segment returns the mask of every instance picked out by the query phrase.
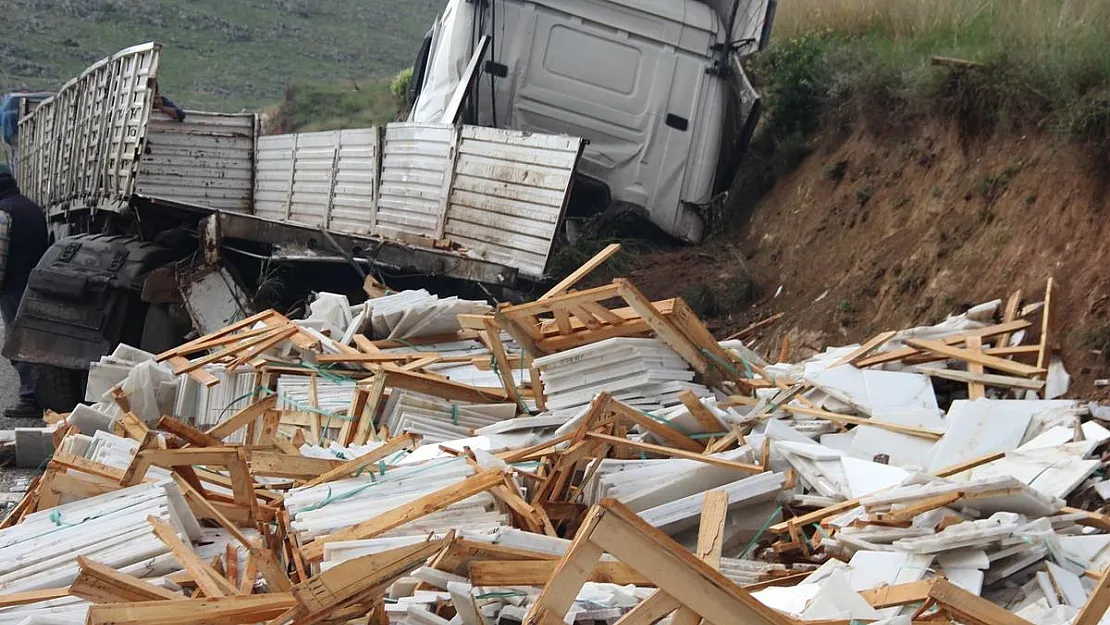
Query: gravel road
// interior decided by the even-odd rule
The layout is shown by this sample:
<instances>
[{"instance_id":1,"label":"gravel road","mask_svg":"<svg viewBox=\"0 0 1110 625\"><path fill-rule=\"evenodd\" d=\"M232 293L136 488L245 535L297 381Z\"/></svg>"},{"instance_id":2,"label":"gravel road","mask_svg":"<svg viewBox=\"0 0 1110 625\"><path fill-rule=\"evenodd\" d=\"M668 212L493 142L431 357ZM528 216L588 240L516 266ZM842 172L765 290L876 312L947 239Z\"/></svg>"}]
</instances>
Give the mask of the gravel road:
<instances>
[{"instance_id":1,"label":"gravel road","mask_svg":"<svg viewBox=\"0 0 1110 625\"><path fill-rule=\"evenodd\" d=\"M2 411L7 408L15 405L18 401L18 377L15 371L6 359L0 358L0 430L13 429L17 427L31 427L44 425L41 420L27 419L10 419L3 416ZM19 493L14 491L21 491L25 489L30 478L39 472L34 469L20 469L13 466L0 467L0 518L8 506L18 500ZM2 322L0 322L0 337L4 331Z\"/></svg>"}]
</instances>

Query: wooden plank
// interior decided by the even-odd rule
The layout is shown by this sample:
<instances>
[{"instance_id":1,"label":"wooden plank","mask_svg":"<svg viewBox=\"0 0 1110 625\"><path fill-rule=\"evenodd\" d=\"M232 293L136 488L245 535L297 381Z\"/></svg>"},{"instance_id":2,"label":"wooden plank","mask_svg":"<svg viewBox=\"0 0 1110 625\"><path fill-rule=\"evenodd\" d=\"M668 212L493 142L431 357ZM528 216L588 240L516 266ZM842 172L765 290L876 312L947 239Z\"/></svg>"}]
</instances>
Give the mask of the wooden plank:
<instances>
[{"instance_id":1,"label":"wooden plank","mask_svg":"<svg viewBox=\"0 0 1110 625\"><path fill-rule=\"evenodd\" d=\"M822 410L791 405L780 405L779 410L816 417L837 423L842 423L874 427L902 434L933 440L938 440L943 436L943 432L910 426L906 426L884 422L862 417L843 415Z\"/></svg>"},{"instance_id":2,"label":"wooden plank","mask_svg":"<svg viewBox=\"0 0 1110 625\"><path fill-rule=\"evenodd\" d=\"M156 355L155 360L161 362L173 356L190 354L200 350L199 346L227 336L277 314L275 310L269 309L241 320L212 333L197 338Z\"/></svg>"},{"instance_id":3,"label":"wooden plank","mask_svg":"<svg viewBox=\"0 0 1110 625\"><path fill-rule=\"evenodd\" d=\"M1087 600L1072 623L1076 625L1097 625L1110 608L1110 566L1102 574L1093 592L1089 595Z\"/></svg>"},{"instance_id":4,"label":"wooden plank","mask_svg":"<svg viewBox=\"0 0 1110 625\"><path fill-rule=\"evenodd\" d=\"M978 336L984 339L1018 331L1029 327L1033 324L1026 320L1013 321L959 333L942 339L943 344L954 346L962 344L968 336ZM857 367L864 368L901 360L919 353L919 350L912 347L903 347L865 358L855 363ZM993 353L988 350L988 354Z\"/></svg>"},{"instance_id":5,"label":"wooden plank","mask_svg":"<svg viewBox=\"0 0 1110 625\"><path fill-rule=\"evenodd\" d=\"M698 540L695 555L699 559L715 569L719 569L725 531L725 524L728 508L728 496L726 492L717 490L705 492L699 528ZM702 619L697 613L688 607L680 608L672 621L670 625L698 625Z\"/></svg>"},{"instance_id":6,"label":"wooden plank","mask_svg":"<svg viewBox=\"0 0 1110 625\"><path fill-rule=\"evenodd\" d=\"M667 535L647 525L635 513L613 500L606 500L594 508L600 516L592 527L585 527L579 535L586 531L590 543L652 579L658 588L711 623L745 623L751 625L788 625L791 620L762 604L710 566L685 550ZM544 592L561 581L556 577ZM536 605L543 606L543 594ZM573 591L582 588L579 582ZM569 583L563 592L571 590Z\"/></svg>"},{"instance_id":7,"label":"wooden plank","mask_svg":"<svg viewBox=\"0 0 1110 625\"><path fill-rule=\"evenodd\" d=\"M764 467L757 465L746 464L726 460L711 456L632 440L624 438L611 436L590 431L587 436L594 439L605 441L615 445L624 445L639 450L664 456L694 460L715 466L751 473L764 473Z\"/></svg>"},{"instance_id":8,"label":"wooden plank","mask_svg":"<svg viewBox=\"0 0 1110 625\"><path fill-rule=\"evenodd\" d=\"M983 383L976 381L968 381L968 398L971 400L982 399L986 397L986 388ZM981 337L974 336L966 338L965 345L968 352L977 356L982 355L983 343ZM969 373L973 375L981 375L985 374L983 365L977 362L968 362L967 365Z\"/></svg>"},{"instance_id":9,"label":"wooden plank","mask_svg":"<svg viewBox=\"0 0 1110 625\"><path fill-rule=\"evenodd\" d=\"M233 415L226 420L208 430L206 434L215 438L222 440L243 427L254 421L268 410L273 409L276 405L277 395L269 395L256 401Z\"/></svg>"},{"instance_id":10,"label":"wooden plank","mask_svg":"<svg viewBox=\"0 0 1110 625\"><path fill-rule=\"evenodd\" d=\"M678 397L680 401L687 410L698 422L702 428L704 433L714 433L722 430L722 426L720 422L713 412L701 402L697 396L690 390L684 390L679 393Z\"/></svg>"},{"instance_id":11,"label":"wooden plank","mask_svg":"<svg viewBox=\"0 0 1110 625\"><path fill-rule=\"evenodd\" d=\"M532 395L535 402L536 409L542 412L547 410L545 393L540 370L533 366L529 368L529 373Z\"/></svg>"},{"instance_id":12,"label":"wooden plank","mask_svg":"<svg viewBox=\"0 0 1110 625\"><path fill-rule=\"evenodd\" d=\"M133 440L142 441L149 429L136 415L131 412L124 412L124 414L116 420L116 427L122 430L122 436Z\"/></svg>"},{"instance_id":13,"label":"wooden plank","mask_svg":"<svg viewBox=\"0 0 1110 625\"><path fill-rule=\"evenodd\" d=\"M607 246L545 293L539 297L537 301L546 300L567 292L598 267L621 250L621 244L615 243Z\"/></svg>"},{"instance_id":14,"label":"wooden plank","mask_svg":"<svg viewBox=\"0 0 1110 625\"><path fill-rule=\"evenodd\" d=\"M993 603L958 587L943 579L935 579L928 596L942 606L954 619L966 625L1031 625L1029 622ZM1103 614L1099 613L1097 618L1087 623L1075 621L1075 625L1094 625Z\"/></svg>"},{"instance_id":15,"label":"wooden plank","mask_svg":"<svg viewBox=\"0 0 1110 625\"><path fill-rule=\"evenodd\" d=\"M335 460L298 456L290 456L284 453L254 451L249 454L249 463L250 473L256 476L279 477L298 479L312 479L343 464L341 460Z\"/></svg>"},{"instance_id":16,"label":"wooden plank","mask_svg":"<svg viewBox=\"0 0 1110 625\"><path fill-rule=\"evenodd\" d=\"M323 621L338 609L363 602L381 593L390 584L421 564L443 548L446 538L420 543L348 560L296 585L292 592L298 603L301 617L297 619L298 625L309 625Z\"/></svg>"},{"instance_id":17,"label":"wooden plank","mask_svg":"<svg viewBox=\"0 0 1110 625\"><path fill-rule=\"evenodd\" d=\"M121 470L117 468L83 458L64 453L59 453L51 458L51 464L73 470L92 475L119 482L125 475L125 470Z\"/></svg>"},{"instance_id":18,"label":"wooden plank","mask_svg":"<svg viewBox=\"0 0 1110 625\"><path fill-rule=\"evenodd\" d=\"M781 535L789 532L792 527L802 527L819 523L825 518L851 510L860 505L860 498L854 498L817 510L771 526L767 529L772 533ZM979 457L945 468L932 474L937 477L948 478L971 469L993 462L1004 457L1005 453L1000 452Z\"/></svg>"},{"instance_id":19,"label":"wooden plank","mask_svg":"<svg viewBox=\"0 0 1110 625\"><path fill-rule=\"evenodd\" d=\"M122 573L82 556L78 556L76 561L80 571L70 587L70 594L95 603L115 603L172 600L183 599L182 595L154 585L128 574Z\"/></svg>"},{"instance_id":20,"label":"wooden plank","mask_svg":"<svg viewBox=\"0 0 1110 625\"><path fill-rule=\"evenodd\" d=\"M513 374L513 369L501 339L501 330L494 320L488 317L483 320L484 326L483 339L493 356L498 375L502 382L507 398L519 407L524 406L518 391Z\"/></svg>"},{"instance_id":21,"label":"wooden plank","mask_svg":"<svg viewBox=\"0 0 1110 625\"><path fill-rule=\"evenodd\" d=\"M963 498L964 494L960 492L954 492L930 497L891 511L876 514L876 520L883 522L908 522L918 515L927 512L950 505Z\"/></svg>"},{"instance_id":22,"label":"wooden plank","mask_svg":"<svg viewBox=\"0 0 1110 625\"><path fill-rule=\"evenodd\" d=\"M240 348L240 352L227 368L235 369L268 351L287 340L295 342L301 335L302 330L298 326L291 324L289 326L276 331L264 340L259 340L248 347L246 343Z\"/></svg>"},{"instance_id":23,"label":"wooden plank","mask_svg":"<svg viewBox=\"0 0 1110 625\"><path fill-rule=\"evenodd\" d=\"M271 593L259 595L224 597L212 597L200 599L183 599L167 601L93 605L89 611L85 625L243 625L265 621L276 617L297 605L292 593Z\"/></svg>"},{"instance_id":24,"label":"wooden plank","mask_svg":"<svg viewBox=\"0 0 1110 625\"><path fill-rule=\"evenodd\" d=\"M929 376L969 383L974 382L989 386L1007 387L1038 391L1045 387L1045 381L1025 378L992 374L977 374L966 371L947 369L941 369L933 367L917 367L916 372Z\"/></svg>"},{"instance_id":25,"label":"wooden plank","mask_svg":"<svg viewBox=\"0 0 1110 625\"><path fill-rule=\"evenodd\" d=\"M614 281L620 295L647 323L659 338L678 354L697 372L707 377L707 382L713 384L720 381L721 377L711 365L708 359L700 350L702 346L696 345L668 319L663 317L650 301L645 297L627 280L618 279Z\"/></svg>"},{"instance_id":26,"label":"wooden plank","mask_svg":"<svg viewBox=\"0 0 1110 625\"><path fill-rule=\"evenodd\" d=\"M1055 288L1054 279L1050 276L1047 281L1045 293L1044 305L1042 313L1041 331L1036 367L1046 371L1051 361L1053 347L1055 323L1055 306L1053 299Z\"/></svg>"},{"instance_id":27,"label":"wooden plank","mask_svg":"<svg viewBox=\"0 0 1110 625\"><path fill-rule=\"evenodd\" d=\"M119 482L121 486L126 487L133 486L143 481L152 463L148 455L157 452L158 435L152 431L148 431L146 435L137 448L136 452Z\"/></svg>"},{"instance_id":28,"label":"wooden plank","mask_svg":"<svg viewBox=\"0 0 1110 625\"><path fill-rule=\"evenodd\" d=\"M1006 373L1028 377L1045 373L1043 368L1026 365L983 353L978 353L948 345L940 341L916 339L907 339L905 344L922 351L932 352L949 358L977 364Z\"/></svg>"},{"instance_id":29,"label":"wooden plank","mask_svg":"<svg viewBox=\"0 0 1110 625\"><path fill-rule=\"evenodd\" d=\"M227 465L231 479L234 502L239 506L250 510L251 519L258 519L258 507L257 500L254 490L253 481L246 458L246 452L240 447L235 449L235 456L227 462Z\"/></svg>"},{"instance_id":30,"label":"wooden plank","mask_svg":"<svg viewBox=\"0 0 1110 625\"><path fill-rule=\"evenodd\" d=\"M344 478L374 465L383 459L403 449L415 447L419 442L421 436L409 433L405 433L391 439L377 448L357 458L343 463L305 483L302 488L314 486Z\"/></svg>"},{"instance_id":31,"label":"wooden plank","mask_svg":"<svg viewBox=\"0 0 1110 625\"><path fill-rule=\"evenodd\" d=\"M504 403L509 400L504 390L499 388L477 387L451 381L427 374L405 371L392 365L382 365L382 370L388 373L387 386L431 395L445 399L470 403Z\"/></svg>"},{"instance_id":32,"label":"wooden plank","mask_svg":"<svg viewBox=\"0 0 1110 625\"><path fill-rule=\"evenodd\" d=\"M619 402L610 402L609 409L621 417L638 425L642 428L679 449L697 453L703 452L705 448L704 444L700 444L672 427L668 423L657 421L633 408Z\"/></svg>"},{"instance_id":33,"label":"wooden plank","mask_svg":"<svg viewBox=\"0 0 1110 625\"><path fill-rule=\"evenodd\" d=\"M897 335L897 331L888 331L879 334L873 337L859 347L837 361L830 366L830 368L847 364L853 364L869 355L874 351L887 343Z\"/></svg>"},{"instance_id":34,"label":"wooden plank","mask_svg":"<svg viewBox=\"0 0 1110 625\"><path fill-rule=\"evenodd\" d=\"M292 585L283 567L277 561L272 551L257 547L248 537L212 503L207 500L176 472L173 477L191 507L200 511L198 516L216 521L223 528L248 551L252 567L263 574L271 591L289 591ZM235 581L233 578L230 582L234 585ZM251 578L253 584L253 572Z\"/></svg>"},{"instance_id":35,"label":"wooden plank","mask_svg":"<svg viewBox=\"0 0 1110 625\"><path fill-rule=\"evenodd\" d=\"M0 594L0 608L4 608L30 604L69 596L69 587L62 588L53 588L20 592L7 594Z\"/></svg>"},{"instance_id":36,"label":"wooden plank","mask_svg":"<svg viewBox=\"0 0 1110 625\"><path fill-rule=\"evenodd\" d=\"M491 469L431 493L365 521L324 536L319 537L301 550L307 561L317 561L322 559L324 545L329 542L344 540L360 540L374 537L394 528L490 489L502 483L502 471L498 469Z\"/></svg>"},{"instance_id":37,"label":"wooden plank","mask_svg":"<svg viewBox=\"0 0 1110 625\"><path fill-rule=\"evenodd\" d=\"M469 562L467 576L474 586L531 586L542 587L550 581L558 564L558 560L478 560ZM647 578L619 562L607 561L599 561L590 573L588 581L599 583L611 583L621 585L653 586L652 582Z\"/></svg>"},{"instance_id":38,"label":"wooden plank","mask_svg":"<svg viewBox=\"0 0 1110 625\"><path fill-rule=\"evenodd\" d=\"M564 555L558 562L550 580L545 586L523 621L522 625L550 625L564 622L564 617L604 553L604 549L592 542L592 535L599 522L605 515L605 511L596 505L588 513L574 539Z\"/></svg>"},{"instance_id":39,"label":"wooden plank","mask_svg":"<svg viewBox=\"0 0 1110 625\"><path fill-rule=\"evenodd\" d=\"M866 590L859 593L873 608L879 609L906 605L926 601L935 581L931 579L883 587L871 590Z\"/></svg>"},{"instance_id":40,"label":"wooden plank","mask_svg":"<svg viewBox=\"0 0 1110 625\"><path fill-rule=\"evenodd\" d=\"M157 428L174 435L187 442L188 444L200 447L215 446L223 446L222 440L208 434L189 424L169 415L163 415L157 423Z\"/></svg>"},{"instance_id":41,"label":"wooden plank","mask_svg":"<svg viewBox=\"0 0 1110 625\"><path fill-rule=\"evenodd\" d=\"M87 474L54 472L49 487L61 502L61 496L65 496L67 501L73 501L85 499L117 490L121 488L118 482ZM47 488L45 481L39 487L41 495ZM38 510L44 509L43 503L40 499Z\"/></svg>"},{"instance_id":42,"label":"wooden plank","mask_svg":"<svg viewBox=\"0 0 1110 625\"><path fill-rule=\"evenodd\" d=\"M190 546L183 542L171 524L151 515L148 520L153 529L156 536L169 548L176 558L194 579L198 587L209 597L222 597L236 594L237 590L228 580L217 573L196 555Z\"/></svg>"},{"instance_id":43,"label":"wooden plank","mask_svg":"<svg viewBox=\"0 0 1110 625\"><path fill-rule=\"evenodd\" d=\"M1003 323L1017 320L1022 297L1022 290L1018 289L1010 295L1005 306L1002 319ZM998 335L995 344L996 347L1006 347L1010 346L1012 335L1008 333Z\"/></svg>"},{"instance_id":44,"label":"wooden plank","mask_svg":"<svg viewBox=\"0 0 1110 625\"><path fill-rule=\"evenodd\" d=\"M247 339L241 343L229 346L194 360L173 367L173 374L182 375L215 363L225 358L235 356L258 345L265 344L274 337L284 334L288 337L290 329L296 333L296 327L285 326L274 329L267 333Z\"/></svg>"},{"instance_id":45,"label":"wooden plank","mask_svg":"<svg viewBox=\"0 0 1110 625\"><path fill-rule=\"evenodd\" d=\"M780 312L759 321L753 323L741 330L728 336L723 340L742 340L753 334L759 330L776 322L785 316L785 312Z\"/></svg>"},{"instance_id":46,"label":"wooden plank","mask_svg":"<svg viewBox=\"0 0 1110 625\"><path fill-rule=\"evenodd\" d=\"M635 606L618 620L614 625L652 625L677 609L681 608L682 604L667 593L658 590Z\"/></svg>"}]
</instances>

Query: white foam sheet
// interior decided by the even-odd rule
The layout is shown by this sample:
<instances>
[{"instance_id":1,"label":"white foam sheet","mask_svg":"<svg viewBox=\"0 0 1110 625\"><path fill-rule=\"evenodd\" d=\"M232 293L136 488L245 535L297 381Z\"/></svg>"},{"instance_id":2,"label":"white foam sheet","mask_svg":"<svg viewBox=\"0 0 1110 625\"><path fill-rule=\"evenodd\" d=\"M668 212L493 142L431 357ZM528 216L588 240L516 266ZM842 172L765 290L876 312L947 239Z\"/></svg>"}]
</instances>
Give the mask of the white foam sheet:
<instances>
[{"instance_id":1,"label":"white foam sheet","mask_svg":"<svg viewBox=\"0 0 1110 625\"><path fill-rule=\"evenodd\" d=\"M848 576L851 588L857 592L876 589L886 585L893 586L918 581L925 578L933 559L931 555L919 555L906 552L865 551L856 551L849 562Z\"/></svg>"},{"instance_id":2,"label":"white foam sheet","mask_svg":"<svg viewBox=\"0 0 1110 625\"><path fill-rule=\"evenodd\" d=\"M985 576L983 570L960 568L946 569L945 574L949 582L958 587L975 595L980 595L984 581Z\"/></svg>"},{"instance_id":3,"label":"white foam sheet","mask_svg":"<svg viewBox=\"0 0 1110 625\"><path fill-rule=\"evenodd\" d=\"M852 620L856 619L869 621L878 620L881 616L859 593L853 590L848 577L843 571L835 571L820 584L820 589L809 603L801 616L801 620Z\"/></svg>"},{"instance_id":4,"label":"white foam sheet","mask_svg":"<svg viewBox=\"0 0 1110 625\"><path fill-rule=\"evenodd\" d=\"M1110 535L1104 534L1091 534L1093 535L1059 536L1057 539L1066 556L1087 569L1100 570L1093 565L1102 553L1110 552L1107 548L1110 547Z\"/></svg>"},{"instance_id":5,"label":"white foam sheet","mask_svg":"<svg viewBox=\"0 0 1110 625\"><path fill-rule=\"evenodd\" d=\"M1048 447L1039 447L1023 451L1012 451L1003 458L956 476L955 480L967 480L1001 476L1012 476L1041 494L1053 497L1064 498L1098 470L1101 461L1082 459L1089 447L1089 443L1083 441Z\"/></svg>"},{"instance_id":6,"label":"white foam sheet","mask_svg":"<svg viewBox=\"0 0 1110 625\"><path fill-rule=\"evenodd\" d=\"M889 455L890 464L902 467L924 468L930 452L937 442L933 439L903 434L876 427L861 425L853 430L855 436L848 450L850 454L861 459L870 460L879 454ZM923 428L935 431L944 431L947 425L939 410L915 410L895 412L880 411L871 416L873 420L892 424Z\"/></svg>"},{"instance_id":7,"label":"white foam sheet","mask_svg":"<svg viewBox=\"0 0 1110 625\"><path fill-rule=\"evenodd\" d=\"M1005 400L979 399L975 400L958 400L952 403L946 418L947 426L945 434L936 444L929 455L928 471L934 472L987 454L1012 451L1020 445L1033 416L1041 412L1072 406L1075 402L1059 400Z\"/></svg>"},{"instance_id":8,"label":"white foam sheet","mask_svg":"<svg viewBox=\"0 0 1110 625\"><path fill-rule=\"evenodd\" d=\"M1088 593L1079 576L1051 562L1047 562L1047 571L1063 599L1065 604L1078 609L1083 607L1087 599Z\"/></svg>"},{"instance_id":9,"label":"white foam sheet","mask_svg":"<svg viewBox=\"0 0 1110 625\"><path fill-rule=\"evenodd\" d=\"M769 587L755 592L751 595L765 605L796 618L800 617L812 600L817 596L822 588L816 584L800 584L795 586Z\"/></svg>"},{"instance_id":10,"label":"white foam sheet","mask_svg":"<svg viewBox=\"0 0 1110 625\"><path fill-rule=\"evenodd\" d=\"M918 410L936 410L938 406L930 379L924 375L912 373L858 369L851 365L844 365L805 375L806 380L832 397L856 408L867 415Z\"/></svg>"},{"instance_id":11,"label":"white foam sheet","mask_svg":"<svg viewBox=\"0 0 1110 625\"><path fill-rule=\"evenodd\" d=\"M1080 426L1085 440L1097 445L1110 440L1110 430L1095 421L1087 421Z\"/></svg>"},{"instance_id":12,"label":"white foam sheet","mask_svg":"<svg viewBox=\"0 0 1110 625\"><path fill-rule=\"evenodd\" d=\"M899 467L876 463L849 457L842 457L840 460L849 490L848 497L853 498L861 497L901 484L911 473Z\"/></svg>"}]
</instances>

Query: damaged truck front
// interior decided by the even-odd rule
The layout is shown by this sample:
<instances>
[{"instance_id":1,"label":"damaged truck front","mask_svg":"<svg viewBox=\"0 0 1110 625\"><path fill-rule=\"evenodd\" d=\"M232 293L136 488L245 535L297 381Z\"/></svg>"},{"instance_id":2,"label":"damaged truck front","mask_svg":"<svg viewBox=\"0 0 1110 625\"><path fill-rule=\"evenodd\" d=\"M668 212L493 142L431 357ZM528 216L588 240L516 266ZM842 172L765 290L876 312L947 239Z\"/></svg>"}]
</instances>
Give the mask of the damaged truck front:
<instances>
[{"instance_id":1,"label":"damaged truck front","mask_svg":"<svg viewBox=\"0 0 1110 625\"><path fill-rule=\"evenodd\" d=\"M705 209L719 192L727 190L759 114L759 97L749 83L740 64L741 57L766 46L777 0L451 0L425 39L414 69L415 103L409 120L419 122L438 121L454 114L459 91L467 92L467 106L462 113L468 123L526 131L573 135L588 140L578 174L571 216L584 217L601 210L614 215L632 210L679 240L697 244L705 233Z\"/></svg>"}]
</instances>

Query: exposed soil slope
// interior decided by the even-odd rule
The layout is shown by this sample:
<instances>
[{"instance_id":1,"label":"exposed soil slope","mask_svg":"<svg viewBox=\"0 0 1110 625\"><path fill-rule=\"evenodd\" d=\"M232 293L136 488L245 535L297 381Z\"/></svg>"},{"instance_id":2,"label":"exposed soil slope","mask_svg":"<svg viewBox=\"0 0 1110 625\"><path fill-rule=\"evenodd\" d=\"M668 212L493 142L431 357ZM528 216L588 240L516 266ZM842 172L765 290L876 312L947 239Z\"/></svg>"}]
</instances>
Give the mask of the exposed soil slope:
<instances>
[{"instance_id":1,"label":"exposed soil slope","mask_svg":"<svg viewBox=\"0 0 1110 625\"><path fill-rule=\"evenodd\" d=\"M633 277L654 297L716 295L727 300L746 271L760 287L756 304L713 319L721 334L779 310L787 316L761 336L761 347L777 355L782 336L788 335L795 351L857 341L884 330L937 321L972 304L1005 297L1015 289L1023 289L1025 302L1040 301L1049 275L1058 282L1059 318L1057 341L1079 392L1091 392L1094 378L1110 376L1110 370L1089 346L1110 340L1110 197L1105 176L1081 147L1041 134L964 140L954 124L934 122L879 135L863 130L815 139L811 155L758 204L740 227L697 248L653 254Z\"/></svg>"}]
</instances>

